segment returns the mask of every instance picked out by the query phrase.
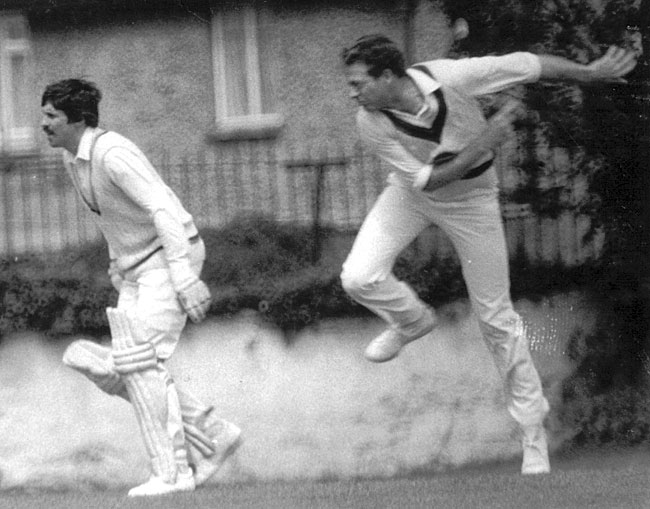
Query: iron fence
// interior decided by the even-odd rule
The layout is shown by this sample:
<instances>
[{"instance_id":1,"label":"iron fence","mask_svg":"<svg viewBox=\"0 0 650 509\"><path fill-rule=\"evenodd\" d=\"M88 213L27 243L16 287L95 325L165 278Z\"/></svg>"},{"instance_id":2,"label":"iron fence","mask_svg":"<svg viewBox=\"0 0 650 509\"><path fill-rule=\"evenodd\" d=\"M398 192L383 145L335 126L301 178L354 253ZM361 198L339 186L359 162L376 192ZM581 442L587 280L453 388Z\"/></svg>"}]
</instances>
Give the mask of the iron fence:
<instances>
[{"instance_id":1,"label":"iron fence","mask_svg":"<svg viewBox=\"0 0 650 509\"><path fill-rule=\"evenodd\" d=\"M163 157L156 165L162 176L193 215L199 228L219 228L242 216L261 216L283 222L310 225L317 230L325 226L347 231L356 231L383 187L389 169L358 146L346 154L337 149L295 156L289 153L282 156L253 144L234 150L206 153L175 162ZM29 252L47 252L97 241L101 236L92 217L81 204L59 159L40 158L17 160L0 172L1 203L0 208L0 255L6 258ZM512 255L522 254L532 262L561 262L570 267L601 256L604 237L601 231L585 244L582 239L591 226L590 217L567 212L554 219L535 216L527 205L504 204L503 208L508 246ZM441 258L453 255L453 249L444 235L435 227L422 234L419 241L432 255ZM506 165L500 157L502 180L508 180Z\"/></svg>"}]
</instances>

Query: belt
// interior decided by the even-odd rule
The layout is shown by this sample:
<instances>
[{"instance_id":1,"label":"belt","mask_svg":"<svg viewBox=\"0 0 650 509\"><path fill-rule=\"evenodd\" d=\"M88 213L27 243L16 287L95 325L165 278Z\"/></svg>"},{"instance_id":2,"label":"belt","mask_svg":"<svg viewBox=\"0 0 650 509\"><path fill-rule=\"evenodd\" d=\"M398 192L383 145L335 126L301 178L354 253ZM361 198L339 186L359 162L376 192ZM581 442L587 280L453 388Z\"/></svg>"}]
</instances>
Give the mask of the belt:
<instances>
[{"instance_id":1,"label":"belt","mask_svg":"<svg viewBox=\"0 0 650 509\"><path fill-rule=\"evenodd\" d=\"M163 249L162 245L156 248L146 255L145 257L138 261L128 268L124 270L125 273L135 269L144 263L151 258L157 253ZM200 235L196 234L188 239L189 244L194 244L198 243L201 239Z\"/></svg>"},{"instance_id":2,"label":"belt","mask_svg":"<svg viewBox=\"0 0 650 509\"><path fill-rule=\"evenodd\" d=\"M465 180L475 178L479 176L489 169L493 162L493 159L489 159L489 160L470 170L460 179ZM444 152L439 154L434 157L434 164L440 164L448 162L454 159L458 154L451 152Z\"/></svg>"}]
</instances>

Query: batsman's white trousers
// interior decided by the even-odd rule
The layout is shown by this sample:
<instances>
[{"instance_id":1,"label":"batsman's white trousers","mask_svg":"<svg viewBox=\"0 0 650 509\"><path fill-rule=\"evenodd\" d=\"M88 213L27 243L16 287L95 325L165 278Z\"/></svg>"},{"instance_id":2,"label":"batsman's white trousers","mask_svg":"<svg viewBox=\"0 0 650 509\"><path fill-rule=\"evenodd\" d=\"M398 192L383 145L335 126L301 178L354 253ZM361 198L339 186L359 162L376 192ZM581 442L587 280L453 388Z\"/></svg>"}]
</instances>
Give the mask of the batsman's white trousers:
<instances>
[{"instance_id":1,"label":"batsman's white trousers","mask_svg":"<svg viewBox=\"0 0 650 509\"><path fill-rule=\"evenodd\" d=\"M180 304L177 294L173 287L162 249L156 254L140 265L124 274L124 278L119 294L117 307L134 311L145 330L141 331L140 340L149 342L153 344L159 359L166 360L171 356L177 345L187 320L187 315ZM200 274L205 258L205 249L203 241L199 239L196 243L190 245L190 257L191 267L195 274Z\"/></svg>"},{"instance_id":2,"label":"batsman's white trousers","mask_svg":"<svg viewBox=\"0 0 650 509\"><path fill-rule=\"evenodd\" d=\"M498 198L497 190L486 190L460 201L448 202L433 201L427 194L390 184L380 196L363 223L343 268L341 276L343 287L351 297L406 334L421 330L423 317L429 310L408 285L396 279L392 272L396 258L423 230L432 224L437 225L448 235L458 254L472 306L479 319L479 324L485 341L505 382L509 413L521 426L540 424L549 407L543 395L541 382L530 355L528 344L521 318L514 310L510 296L509 262Z\"/></svg>"},{"instance_id":3,"label":"batsman's white trousers","mask_svg":"<svg viewBox=\"0 0 650 509\"><path fill-rule=\"evenodd\" d=\"M147 342L154 345L158 359L162 361L169 359L179 342L182 331L186 324L187 315L180 304L172 283L163 251L159 250L156 254L140 265L124 274L117 305L118 309L129 309L137 315L138 323L142 328L137 335L137 342ZM205 405L186 390L177 387L171 380L163 364L159 364L158 369L164 373L168 380L168 432L172 439L177 454L185 450L185 442L183 430L183 414L192 423L209 411L209 407ZM199 276L205 259L204 241L200 240L190 245L190 260L192 270Z\"/></svg>"}]
</instances>

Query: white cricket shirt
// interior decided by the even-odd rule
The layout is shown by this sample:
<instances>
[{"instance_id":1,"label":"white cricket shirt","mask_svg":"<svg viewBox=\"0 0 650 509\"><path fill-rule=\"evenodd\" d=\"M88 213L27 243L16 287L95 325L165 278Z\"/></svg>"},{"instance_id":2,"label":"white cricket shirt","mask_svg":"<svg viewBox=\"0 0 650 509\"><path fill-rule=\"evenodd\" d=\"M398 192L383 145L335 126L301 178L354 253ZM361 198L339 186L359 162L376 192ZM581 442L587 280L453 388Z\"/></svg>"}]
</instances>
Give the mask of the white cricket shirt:
<instances>
[{"instance_id":1,"label":"white cricket shirt","mask_svg":"<svg viewBox=\"0 0 650 509\"><path fill-rule=\"evenodd\" d=\"M432 162L435 157L441 154L459 152L486 127L486 121L476 97L500 91L515 85L539 80L541 72L539 58L532 53L518 52L506 55L458 59L443 59L424 62L407 69L407 73L425 98L427 108L415 115L393 110L372 111L360 108L357 115L357 123L362 141L376 154L395 169L389 176L389 183L411 188L421 188L423 184L418 178L424 166ZM478 176L455 181L430 193L432 198L443 201L452 201L494 190L498 183L495 169L491 167ZM432 77L418 67L427 69Z\"/></svg>"}]
</instances>

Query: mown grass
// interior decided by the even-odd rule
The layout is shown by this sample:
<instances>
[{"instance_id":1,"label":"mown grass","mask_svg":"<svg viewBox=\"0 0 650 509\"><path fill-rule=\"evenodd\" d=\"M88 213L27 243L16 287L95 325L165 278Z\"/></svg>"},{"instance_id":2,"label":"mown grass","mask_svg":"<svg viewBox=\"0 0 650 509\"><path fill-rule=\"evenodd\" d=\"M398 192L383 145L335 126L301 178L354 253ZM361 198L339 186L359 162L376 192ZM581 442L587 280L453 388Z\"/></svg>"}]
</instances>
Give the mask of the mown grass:
<instances>
[{"instance_id":1,"label":"mown grass","mask_svg":"<svg viewBox=\"0 0 650 509\"><path fill-rule=\"evenodd\" d=\"M163 509L333 509L429 509L433 508L454 509L646 509L650 501L650 451L646 448L630 449L605 449L564 453L552 458L553 472L549 475L523 477L518 472L518 462L482 465L445 473L386 479L340 479L324 482L306 481L208 485L192 493L143 500L126 498L126 491L55 492L19 491L0 492L0 506L7 509L46 509L62 507L69 509L107 508L116 509L140 508Z\"/></svg>"}]
</instances>

